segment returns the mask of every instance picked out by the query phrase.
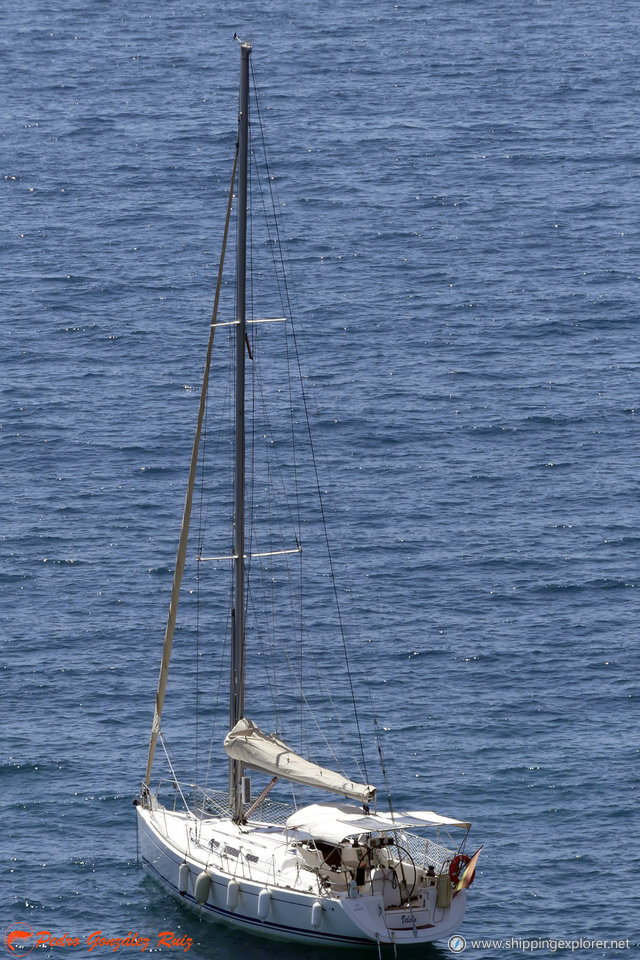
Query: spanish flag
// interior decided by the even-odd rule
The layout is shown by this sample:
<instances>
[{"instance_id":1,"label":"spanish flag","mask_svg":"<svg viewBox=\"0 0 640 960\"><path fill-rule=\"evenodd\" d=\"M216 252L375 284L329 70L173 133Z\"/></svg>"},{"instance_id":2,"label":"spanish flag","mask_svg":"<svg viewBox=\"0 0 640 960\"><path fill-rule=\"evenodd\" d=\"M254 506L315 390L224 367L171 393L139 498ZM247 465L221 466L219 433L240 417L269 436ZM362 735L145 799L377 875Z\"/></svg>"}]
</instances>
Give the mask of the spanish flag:
<instances>
[{"instance_id":1,"label":"spanish flag","mask_svg":"<svg viewBox=\"0 0 640 960\"><path fill-rule=\"evenodd\" d=\"M456 886L454 895L469 887L475 876L475 869L482 849L482 845L471 858L460 878Z\"/></svg>"}]
</instances>

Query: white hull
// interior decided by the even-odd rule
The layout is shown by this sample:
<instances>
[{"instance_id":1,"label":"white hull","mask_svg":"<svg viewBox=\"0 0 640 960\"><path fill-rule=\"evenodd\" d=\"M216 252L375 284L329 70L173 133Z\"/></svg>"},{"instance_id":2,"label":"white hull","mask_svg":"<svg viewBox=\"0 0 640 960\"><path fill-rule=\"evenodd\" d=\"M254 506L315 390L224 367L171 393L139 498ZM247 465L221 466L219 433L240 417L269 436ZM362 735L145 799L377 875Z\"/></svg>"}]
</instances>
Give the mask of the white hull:
<instances>
[{"instance_id":1,"label":"white hull","mask_svg":"<svg viewBox=\"0 0 640 960\"><path fill-rule=\"evenodd\" d=\"M452 899L449 908L437 907L435 885L410 905L393 903L393 890L375 892L375 884L368 883L356 892L330 890L323 886L314 872L304 866L281 825L252 824L242 827L221 818L201 819L183 811L169 811L155 804L153 809L138 806L137 811L143 866L169 893L199 914L265 936L287 940L358 947L379 943L413 944L446 938L458 928L464 916L466 893L462 892ZM196 879L206 871L210 879L210 888L202 903L196 896Z\"/></svg>"}]
</instances>

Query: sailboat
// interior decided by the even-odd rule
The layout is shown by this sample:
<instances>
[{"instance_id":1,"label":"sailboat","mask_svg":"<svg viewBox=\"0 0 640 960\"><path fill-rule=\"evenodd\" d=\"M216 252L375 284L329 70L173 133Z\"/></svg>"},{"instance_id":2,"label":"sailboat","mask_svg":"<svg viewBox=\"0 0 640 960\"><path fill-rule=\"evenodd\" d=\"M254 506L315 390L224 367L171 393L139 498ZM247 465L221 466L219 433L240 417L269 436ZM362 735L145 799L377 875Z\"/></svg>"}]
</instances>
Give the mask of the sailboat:
<instances>
[{"instance_id":1,"label":"sailboat","mask_svg":"<svg viewBox=\"0 0 640 960\"><path fill-rule=\"evenodd\" d=\"M266 937L337 946L410 945L449 937L463 921L468 888L473 880L479 851L471 857L464 851L471 824L427 810L394 811L389 793L387 809L378 804L377 787L311 761L276 733L266 733L245 714L245 693L250 680L250 659L247 655L248 564L254 556L246 538L246 421L245 366L252 358L248 330L257 320L247 312L247 191L250 150L249 103L251 45L241 41L238 133L215 301L164 644L145 776L136 801L138 836L144 869L170 894L203 917L218 920ZM222 769L228 769L228 789L217 790L180 779L174 772L157 786L151 784L156 745L163 742L162 719L182 577L185 565L214 334L223 325L234 347L231 363L235 367L233 392L232 551L226 558L231 568L230 600L229 727L222 746L226 755ZM234 197L237 205L235 317L225 322L217 320L224 257ZM294 789L294 801L275 800L269 795L277 782ZM271 778L254 800L248 770ZM300 544L272 554L300 553ZM300 792L311 791L312 802L299 802Z\"/></svg>"}]
</instances>

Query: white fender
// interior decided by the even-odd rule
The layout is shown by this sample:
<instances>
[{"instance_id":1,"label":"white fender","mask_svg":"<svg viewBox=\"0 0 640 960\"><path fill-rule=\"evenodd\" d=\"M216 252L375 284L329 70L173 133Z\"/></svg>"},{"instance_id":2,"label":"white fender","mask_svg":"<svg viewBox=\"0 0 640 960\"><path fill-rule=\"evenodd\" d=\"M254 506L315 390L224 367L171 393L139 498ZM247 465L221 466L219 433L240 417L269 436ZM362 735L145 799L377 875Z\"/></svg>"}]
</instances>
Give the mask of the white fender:
<instances>
[{"instance_id":1,"label":"white fender","mask_svg":"<svg viewBox=\"0 0 640 960\"><path fill-rule=\"evenodd\" d=\"M268 917L270 909L270 902L271 896L269 890L265 888L260 891L258 898L258 904L257 913L259 919L264 920Z\"/></svg>"},{"instance_id":2,"label":"white fender","mask_svg":"<svg viewBox=\"0 0 640 960\"><path fill-rule=\"evenodd\" d=\"M314 929L318 929L320 927L322 920L322 903L316 899L312 907L311 914L311 924Z\"/></svg>"},{"instance_id":3,"label":"white fender","mask_svg":"<svg viewBox=\"0 0 640 960\"><path fill-rule=\"evenodd\" d=\"M185 861L179 866L178 881L178 889L181 896L183 896L188 890L188 885L190 874L189 866Z\"/></svg>"},{"instance_id":4,"label":"white fender","mask_svg":"<svg viewBox=\"0 0 640 960\"><path fill-rule=\"evenodd\" d=\"M229 881L227 888L227 906L231 911L237 906L239 894L239 882L233 879Z\"/></svg>"},{"instance_id":5,"label":"white fender","mask_svg":"<svg viewBox=\"0 0 640 960\"><path fill-rule=\"evenodd\" d=\"M437 908L448 909L451 905L452 894L451 887L451 882L447 873L441 873L437 879Z\"/></svg>"},{"instance_id":6,"label":"white fender","mask_svg":"<svg viewBox=\"0 0 640 960\"><path fill-rule=\"evenodd\" d=\"M205 870L197 876L194 887L194 897L197 902L203 905L208 899L211 887L211 877Z\"/></svg>"}]
</instances>

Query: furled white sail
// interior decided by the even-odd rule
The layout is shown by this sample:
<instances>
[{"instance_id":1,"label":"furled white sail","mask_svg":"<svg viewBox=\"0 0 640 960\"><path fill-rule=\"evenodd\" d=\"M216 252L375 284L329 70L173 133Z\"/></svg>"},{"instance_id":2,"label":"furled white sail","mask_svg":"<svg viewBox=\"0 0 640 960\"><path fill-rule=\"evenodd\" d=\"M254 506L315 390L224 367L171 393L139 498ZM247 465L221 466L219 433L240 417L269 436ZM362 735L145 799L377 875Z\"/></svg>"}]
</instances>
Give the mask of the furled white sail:
<instances>
[{"instance_id":1,"label":"furled white sail","mask_svg":"<svg viewBox=\"0 0 640 960\"><path fill-rule=\"evenodd\" d=\"M341 774L315 764L298 755L274 734L270 735L266 734L247 718L242 718L227 735L224 742L224 749L231 758L240 761L252 769L275 775L284 779L318 788L366 803L373 799L376 787L353 782Z\"/></svg>"}]
</instances>

